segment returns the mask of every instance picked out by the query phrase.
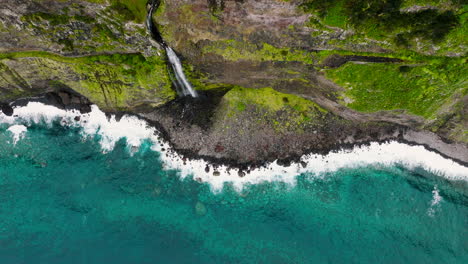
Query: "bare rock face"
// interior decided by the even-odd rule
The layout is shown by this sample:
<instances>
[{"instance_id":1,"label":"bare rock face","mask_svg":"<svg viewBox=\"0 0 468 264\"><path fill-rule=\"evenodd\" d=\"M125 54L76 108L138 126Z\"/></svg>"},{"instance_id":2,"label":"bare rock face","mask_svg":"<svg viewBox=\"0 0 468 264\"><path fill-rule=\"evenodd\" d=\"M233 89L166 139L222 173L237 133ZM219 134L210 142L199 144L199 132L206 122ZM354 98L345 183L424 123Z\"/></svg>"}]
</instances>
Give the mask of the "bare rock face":
<instances>
[{"instance_id":1,"label":"bare rock face","mask_svg":"<svg viewBox=\"0 0 468 264\"><path fill-rule=\"evenodd\" d=\"M394 17L378 13L389 8L384 1L372 1L372 8L361 17L363 22L384 17L381 23L398 24L393 22L421 18L414 28L385 27L367 33L368 24L347 16L364 9L358 6L366 1L355 1L356 7L348 5L336 6L339 1L328 1L324 6L315 6L319 1L295 0L163 0L153 18L166 43L181 57L187 77L202 96L197 100L176 97L166 63L164 51L147 35L144 23L146 8L143 3L131 1L40 0L3 0L0 9L0 105L3 113L10 114L12 100L41 95L40 99L61 107L88 107L92 102L107 112L127 111L138 114L163 129L176 150L187 156L205 157L214 161L234 163L241 166L279 159L285 164L307 152L325 153L334 149L372 141L405 140L428 145L449 156L466 162L467 97L464 89L451 83L453 76L431 66L464 54L466 45L456 30L461 8L455 3L427 8L400 6L391 13ZM360 99L349 96L349 91L367 83L346 84L353 81L354 72L346 73L346 80L331 79L327 72L342 69L350 65L378 64L394 67L397 78L405 70L428 66L419 73L427 75L426 82L420 85L428 88L413 97L418 98L438 97L429 93L448 85L456 86L445 99L432 107L432 115L417 115L397 106L369 111L350 107L355 100L364 100L375 91L370 86ZM429 135L418 141L412 130L430 130ZM455 148L439 141L449 140L460 142ZM440 37L440 32L449 39L426 40L431 37ZM451 64L466 68L460 60ZM402 90L397 86L388 89Z\"/></svg>"},{"instance_id":2,"label":"bare rock face","mask_svg":"<svg viewBox=\"0 0 468 264\"><path fill-rule=\"evenodd\" d=\"M84 55L107 52L112 53L120 52L125 53L140 53L155 54L155 50L151 49L152 45L150 41L146 36L144 25L133 21L127 20L114 9L106 4L100 4L84 1L62 1L44 0L38 1L4 0L0 9L0 52L5 52L31 50L38 50L52 52L65 55Z\"/></svg>"},{"instance_id":3,"label":"bare rock face","mask_svg":"<svg viewBox=\"0 0 468 264\"><path fill-rule=\"evenodd\" d=\"M190 43L197 43L204 40L214 41L232 39L261 45L265 43L278 47L301 48L312 50L319 49L337 49L337 45L333 44L337 39L344 38L347 33L340 28L318 29L309 23L312 15L301 10L300 5L305 1L257 0L224 0L220 1L200 0L188 1L176 0L174 1L164 1L164 11L154 19L163 27L163 36L173 45L179 49ZM369 40L365 45L354 45L349 42L346 48L351 50L382 51L385 50Z\"/></svg>"},{"instance_id":4,"label":"bare rock face","mask_svg":"<svg viewBox=\"0 0 468 264\"><path fill-rule=\"evenodd\" d=\"M86 97L106 111L134 110L138 108L154 107L165 103L175 98L175 93L172 89L163 54L158 50L157 46L147 35L142 19L136 16L125 6L104 2L100 4L86 1L61 1L43 0L39 1L5 0L0 8L0 101L14 100L20 97L29 97L50 92L60 92L64 90L72 90Z\"/></svg>"}]
</instances>

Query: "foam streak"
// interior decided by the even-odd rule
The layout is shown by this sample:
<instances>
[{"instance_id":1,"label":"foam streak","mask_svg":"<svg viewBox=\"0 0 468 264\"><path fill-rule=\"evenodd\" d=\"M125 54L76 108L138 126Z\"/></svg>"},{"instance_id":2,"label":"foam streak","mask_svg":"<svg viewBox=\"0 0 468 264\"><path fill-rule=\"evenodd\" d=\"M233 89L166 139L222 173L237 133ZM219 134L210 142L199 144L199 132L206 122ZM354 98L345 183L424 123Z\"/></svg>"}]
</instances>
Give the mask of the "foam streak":
<instances>
[{"instance_id":1,"label":"foam streak","mask_svg":"<svg viewBox=\"0 0 468 264\"><path fill-rule=\"evenodd\" d=\"M232 183L235 188L240 190L247 184L256 184L262 182L280 181L294 185L299 174L309 172L318 176L344 168L353 168L374 165L381 165L388 166L401 165L410 170L420 168L451 180L457 180L468 181L468 168L427 149L422 146L413 146L397 142L379 143L372 143L367 146L356 147L351 150L343 150L323 155L312 154L303 156L300 160L308 165L304 167L299 164L294 164L288 167L281 166L274 162L265 167L252 170L246 177L239 177L237 168L229 170L227 166L220 166L215 169L210 167L210 172L206 172L207 163L202 160L184 160L182 156L170 150L170 145L159 137L155 128L149 126L145 121L133 116L124 115L118 122L113 115L110 119L96 106L92 106L92 111L87 114L81 114L76 111L67 111L39 103L31 102L26 106L15 108L15 115L11 117L6 116L0 113L0 122L9 124L16 128L11 130L18 131L22 125L21 131L25 131L26 127L34 123L44 122L50 125L55 121L59 121L62 126L81 127L83 136L88 137L100 136L100 143L104 152L111 151L120 139L126 138L128 145L135 148L140 146L143 141L148 140L153 143L152 150L162 153L161 158L165 169L175 169L179 171L182 178L192 177L196 180L210 183L213 191L221 191L225 183Z\"/></svg>"}]
</instances>

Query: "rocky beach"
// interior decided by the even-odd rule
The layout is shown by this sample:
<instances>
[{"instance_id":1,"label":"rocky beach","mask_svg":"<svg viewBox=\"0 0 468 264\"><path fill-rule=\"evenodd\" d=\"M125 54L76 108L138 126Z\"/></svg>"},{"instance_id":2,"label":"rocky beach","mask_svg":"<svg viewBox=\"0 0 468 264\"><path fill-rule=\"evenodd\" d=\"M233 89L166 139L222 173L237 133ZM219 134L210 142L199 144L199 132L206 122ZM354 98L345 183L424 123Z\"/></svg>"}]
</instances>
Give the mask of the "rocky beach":
<instances>
[{"instance_id":1,"label":"rocky beach","mask_svg":"<svg viewBox=\"0 0 468 264\"><path fill-rule=\"evenodd\" d=\"M466 96L462 96L456 91L450 107L446 104L429 117L412 114L403 109L360 112L346 106L346 90L327 76L327 72L354 63L395 65L400 68L416 66L407 56L397 56L391 45L370 41L357 45L347 39L352 32L329 28L324 32L334 32L311 37L315 29L305 22L313 15L303 11L298 1L194 1L188 4L171 1L163 2L153 18L163 37L182 57L186 73L194 85L203 95L200 99L179 98L171 87L170 79L158 44L148 37L143 23L148 4L135 5L136 10L124 4L97 4L84 1L79 3L48 1L19 1L7 0L2 9L2 76L1 90L4 110L8 115L10 106L24 103L37 96L42 96L41 101L63 107L77 107L84 111L93 103L109 113L132 113L148 120L160 129L178 152L189 157L202 157L215 163L227 163L238 166L259 165L277 160L286 164L308 153L323 153L358 144L391 140L423 145L465 165L468 160L468 150L466 142ZM414 50L426 56L435 52L430 50ZM243 53L252 55L245 59Z\"/></svg>"}]
</instances>

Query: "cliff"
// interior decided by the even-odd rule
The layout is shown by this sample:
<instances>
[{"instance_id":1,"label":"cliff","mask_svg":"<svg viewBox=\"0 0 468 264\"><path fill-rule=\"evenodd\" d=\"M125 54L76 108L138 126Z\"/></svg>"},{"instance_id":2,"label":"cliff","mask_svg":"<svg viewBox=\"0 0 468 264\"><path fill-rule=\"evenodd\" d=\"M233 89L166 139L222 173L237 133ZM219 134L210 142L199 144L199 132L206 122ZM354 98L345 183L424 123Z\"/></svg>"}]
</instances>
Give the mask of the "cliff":
<instances>
[{"instance_id":1,"label":"cliff","mask_svg":"<svg viewBox=\"0 0 468 264\"><path fill-rule=\"evenodd\" d=\"M136 113L158 124L171 140L175 149L187 154L242 164L294 158L306 152L325 152L345 145L376 140L395 139L424 144L460 161L468 162L467 75L466 56L467 6L463 1L399 0L381 1L365 0L191 0L163 0L154 17L163 38L182 58L186 73L194 87L203 95L201 100L179 99L171 86L171 76L166 66L164 50L148 36L143 23L146 15L146 1L115 0L63 1L41 0L30 1L6 0L0 10L0 100L6 102L51 92L72 91L79 93L106 111L123 111Z\"/></svg>"}]
</instances>

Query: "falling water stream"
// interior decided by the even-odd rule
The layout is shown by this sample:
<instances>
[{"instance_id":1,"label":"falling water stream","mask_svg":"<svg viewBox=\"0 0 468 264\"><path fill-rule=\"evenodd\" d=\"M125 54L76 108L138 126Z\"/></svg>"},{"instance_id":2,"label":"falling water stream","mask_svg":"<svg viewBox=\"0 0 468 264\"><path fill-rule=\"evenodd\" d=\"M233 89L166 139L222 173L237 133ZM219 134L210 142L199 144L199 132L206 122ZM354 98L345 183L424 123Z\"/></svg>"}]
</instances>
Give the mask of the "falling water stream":
<instances>
[{"instance_id":1,"label":"falling water stream","mask_svg":"<svg viewBox=\"0 0 468 264\"><path fill-rule=\"evenodd\" d=\"M243 177L236 177L232 170L217 168L221 173L217 176L204 171L208 164L202 160L188 160L173 152L154 127L136 116L125 115L119 118L106 114L93 105L89 113L61 109L35 101L23 106L14 106L14 115L6 115L0 111L0 264L36 263L59 264L110 263L114 264L191 263L211 264L226 263L252 264L275 263L468 263L468 167L458 164L420 146L413 146L395 142L357 146L353 150L333 152L326 155L313 154L302 157L308 166L296 163L286 167L273 163L264 168L257 168ZM175 75L174 85L184 85L180 95L197 96L184 76L180 62L172 49L165 44L151 20L153 10L159 2L154 0L148 16L147 26L153 38L164 47Z\"/></svg>"},{"instance_id":2,"label":"falling water stream","mask_svg":"<svg viewBox=\"0 0 468 264\"><path fill-rule=\"evenodd\" d=\"M152 19L154 11L158 8L160 2L157 0L149 0L150 7L146 22L147 28L151 35L153 39L165 48L169 64L175 77L174 83L180 96L187 96L189 95L195 98L199 96L198 95L184 74L181 62L174 50L166 44L159 32L155 26Z\"/></svg>"}]
</instances>

